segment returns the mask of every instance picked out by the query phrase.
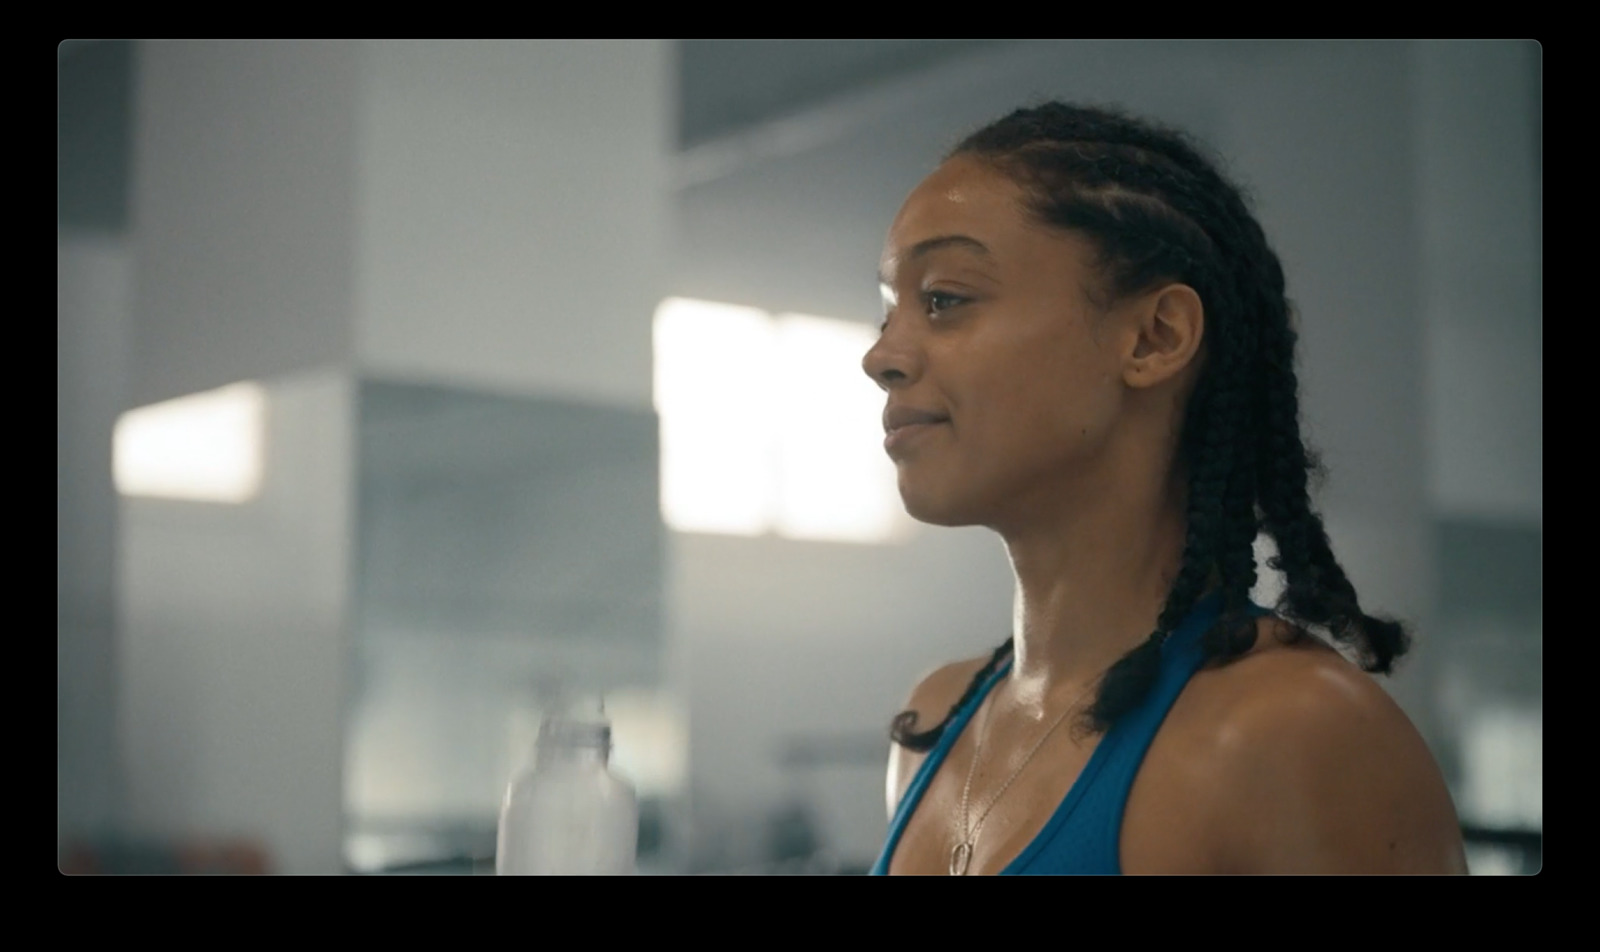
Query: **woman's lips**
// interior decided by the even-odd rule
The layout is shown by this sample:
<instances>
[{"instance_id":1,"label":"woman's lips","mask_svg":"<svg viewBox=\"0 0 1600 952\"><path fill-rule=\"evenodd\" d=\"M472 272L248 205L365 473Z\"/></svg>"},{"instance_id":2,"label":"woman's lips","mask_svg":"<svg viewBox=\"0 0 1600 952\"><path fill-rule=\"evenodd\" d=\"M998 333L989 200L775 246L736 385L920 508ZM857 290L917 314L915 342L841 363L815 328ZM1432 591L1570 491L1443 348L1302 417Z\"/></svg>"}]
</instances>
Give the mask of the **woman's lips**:
<instances>
[{"instance_id":1,"label":"woman's lips","mask_svg":"<svg viewBox=\"0 0 1600 952\"><path fill-rule=\"evenodd\" d=\"M889 430L884 438L884 448L893 456L896 450L905 448L929 432L947 424L947 420L936 420L932 421L902 424Z\"/></svg>"},{"instance_id":2,"label":"woman's lips","mask_svg":"<svg viewBox=\"0 0 1600 952\"><path fill-rule=\"evenodd\" d=\"M949 417L937 411L902 405L891 402L884 410L883 423L886 434L883 446L892 456L897 449L903 448L937 427L949 423Z\"/></svg>"}]
</instances>

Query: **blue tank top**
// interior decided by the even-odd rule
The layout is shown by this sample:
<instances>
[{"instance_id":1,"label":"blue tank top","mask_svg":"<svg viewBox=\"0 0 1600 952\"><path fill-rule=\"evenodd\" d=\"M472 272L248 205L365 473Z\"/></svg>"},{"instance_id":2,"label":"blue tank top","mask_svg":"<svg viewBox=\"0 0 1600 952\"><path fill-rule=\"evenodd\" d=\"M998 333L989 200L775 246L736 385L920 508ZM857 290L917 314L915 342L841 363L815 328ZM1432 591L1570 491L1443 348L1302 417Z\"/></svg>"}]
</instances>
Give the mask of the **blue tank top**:
<instances>
[{"instance_id":1,"label":"blue tank top","mask_svg":"<svg viewBox=\"0 0 1600 952\"><path fill-rule=\"evenodd\" d=\"M1203 661L1201 639L1219 614L1222 599L1215 593L1201 600L1189 616L1163 643L1160 673L1145 701L1117 722L1103 737L1060 805L1034 840L1000 873L1004 874L1120 874L1120 831L1128 793L1150 744L1174 701ZM870 872L874 875L886 875L897 843L925 791L948 753L987 695L1010 669L1009 658L954 717L915 775L892 819L885 847ZM1269 614L1265 609L1251 605L1252 615Z\"/></svg>"}]
</instances>

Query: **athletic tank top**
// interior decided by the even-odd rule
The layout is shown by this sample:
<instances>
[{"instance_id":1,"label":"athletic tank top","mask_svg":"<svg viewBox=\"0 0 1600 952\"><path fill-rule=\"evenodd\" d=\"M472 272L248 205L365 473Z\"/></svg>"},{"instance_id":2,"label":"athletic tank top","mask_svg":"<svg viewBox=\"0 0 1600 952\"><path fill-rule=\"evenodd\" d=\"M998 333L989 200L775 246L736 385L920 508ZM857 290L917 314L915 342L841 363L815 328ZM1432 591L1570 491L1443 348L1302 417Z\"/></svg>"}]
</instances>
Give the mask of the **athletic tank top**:
<instances>
[{"instance_id":1,"label":"athletic tank top","mask_svg":"<svg viewBox=\"0 0 1600 952\"><path fill-rule=\"evenodd\" d=\"M1164 641L1159 675L1145 701L1117 722L1101 740L1067 794L1038 835L1001 873L1006 874L1120 874L1120 830L1127 797L1145 754L1168 711L1202 661L1201 639L1219 614L1222 599L1215 592L1200 601L1185 621ZM886 875L897 843L925 791L949 751L993 687L1007 674L1011 665L1009 658L954 717L915 775L892 819L885 847L870 874ZM1268 615L1267 610L1251 605L1251 615Z\"/></svg>"}]
</instances>

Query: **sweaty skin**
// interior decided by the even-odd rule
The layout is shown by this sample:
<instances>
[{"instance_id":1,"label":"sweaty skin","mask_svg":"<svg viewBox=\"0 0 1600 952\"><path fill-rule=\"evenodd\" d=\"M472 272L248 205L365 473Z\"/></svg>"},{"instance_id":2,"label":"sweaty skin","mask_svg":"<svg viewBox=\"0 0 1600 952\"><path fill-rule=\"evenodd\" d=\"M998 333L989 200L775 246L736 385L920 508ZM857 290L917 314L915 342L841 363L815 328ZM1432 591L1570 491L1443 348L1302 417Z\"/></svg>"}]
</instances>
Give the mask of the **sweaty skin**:
<instances>
[{"instance_id":1,"label":"sweaty skin","mask_svg":"<svg viewBox=\"0 0 1600 952\"><path fill-rule=\"evenodd\" d=\"M1256 648L1231 664L1197 672L1156 734L1129 796L1120 837L1121 864L1125 873L1466 873L1466 866L1454 807L1433 758L1409 720L1371 677L1315 639L1284 645L1279 620L1262 619ZM1098 739L1079 732L1048 741L984 823L971 873L998 873L1038 834L1081 770ZM897 847L889 872L946 874L958 819L960 794L984 712L980 711L948 755ZM908 705L930 724L947 711L985 659L975 658L945 666L929 675L916 688ZM896 746L890 756L887 792L891 814L925 755ZM990 728L980 775L1009 773L1013 762L992 760L998 732ZM971 800L986 802L975 786Z\"/></svg>"}]
</instances>

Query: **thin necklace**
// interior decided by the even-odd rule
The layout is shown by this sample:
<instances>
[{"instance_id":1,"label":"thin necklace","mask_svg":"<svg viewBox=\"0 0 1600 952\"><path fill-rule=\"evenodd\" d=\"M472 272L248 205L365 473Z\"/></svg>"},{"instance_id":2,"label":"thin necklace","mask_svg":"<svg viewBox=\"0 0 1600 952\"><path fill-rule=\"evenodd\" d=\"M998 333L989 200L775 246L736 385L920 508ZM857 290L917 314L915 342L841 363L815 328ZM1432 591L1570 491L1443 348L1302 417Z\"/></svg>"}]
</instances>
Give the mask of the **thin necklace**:
<instances>
[{"instance_id":1,"label":"thin necklace","mask_svg":"<svg viewBox=\"0 0 1600 952\"><path fill-rule=\"evenodd\" d=\"M964 876L970 864L976 839L983 824L990 812L1015 780L1070 713L1074 711L1087 688L1081 690L1056 718L1046 732L1034 743L1017 768L1013 771L987 803L976 820L969 823L969 800L971 787L987 730L992 707L984 712L984 722L977 739L962 794L961 807L962 826L961 841L952 849L949 870L951 876Z\"/></svg>"}]
</instances>

